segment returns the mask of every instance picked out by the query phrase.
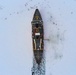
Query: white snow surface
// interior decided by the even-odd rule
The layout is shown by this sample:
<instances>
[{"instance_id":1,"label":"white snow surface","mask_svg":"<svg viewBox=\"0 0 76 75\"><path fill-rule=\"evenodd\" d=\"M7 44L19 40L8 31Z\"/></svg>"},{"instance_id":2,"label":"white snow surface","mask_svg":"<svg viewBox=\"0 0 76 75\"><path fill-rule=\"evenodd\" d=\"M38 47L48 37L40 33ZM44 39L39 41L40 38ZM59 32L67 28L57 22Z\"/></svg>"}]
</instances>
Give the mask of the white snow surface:
<instances>
[{"instance_id":1,"label":"white snow surface","mask_svg":"<svg viewBox=\"0 0 76 75\"><path fill-rule=\"evenodd\" d=\"M0 0L0 75L32 75L31 69L33 65L33 56L32 39L32 28L31 23L35 9L38 8L41 14L43 20L44 30L44 36L45 40L44 42L45 60L45 75L76 75L76 38L76 33L75 35L76 29L76 0Z\"/></svg>"}]
</instances>

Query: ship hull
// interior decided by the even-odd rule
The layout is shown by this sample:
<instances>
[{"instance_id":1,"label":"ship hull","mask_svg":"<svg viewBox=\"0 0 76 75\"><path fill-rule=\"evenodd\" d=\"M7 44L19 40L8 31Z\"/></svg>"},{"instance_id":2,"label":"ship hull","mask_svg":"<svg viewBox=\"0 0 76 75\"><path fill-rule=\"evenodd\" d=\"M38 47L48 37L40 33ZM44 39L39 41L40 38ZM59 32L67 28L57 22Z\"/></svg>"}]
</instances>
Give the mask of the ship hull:
<instances>
[{"instance_id":1,"label":"ship hull","mask_svg":"<svg viewBox=\"0 0 76 75\"><path fill-rule=\"evenodd\" d=\"M32 23L32 36L33 50L34 56L36 61L38 65L40 64L43 57L44 43L43 39L44 41L44 35L43 26L43 22L41 16L41 15L38 9L36 9L34 14L33 19L31 23Z\"/></svg>"}]
</instances>

